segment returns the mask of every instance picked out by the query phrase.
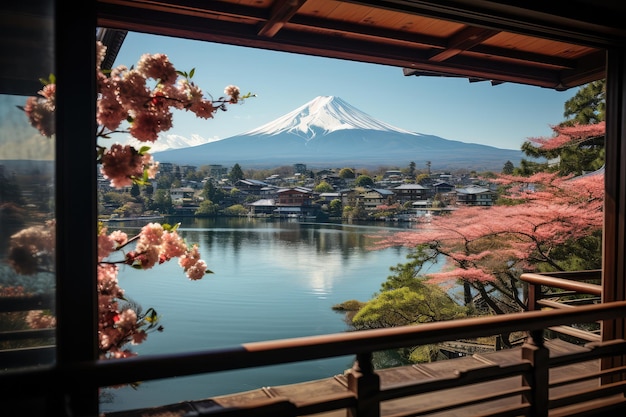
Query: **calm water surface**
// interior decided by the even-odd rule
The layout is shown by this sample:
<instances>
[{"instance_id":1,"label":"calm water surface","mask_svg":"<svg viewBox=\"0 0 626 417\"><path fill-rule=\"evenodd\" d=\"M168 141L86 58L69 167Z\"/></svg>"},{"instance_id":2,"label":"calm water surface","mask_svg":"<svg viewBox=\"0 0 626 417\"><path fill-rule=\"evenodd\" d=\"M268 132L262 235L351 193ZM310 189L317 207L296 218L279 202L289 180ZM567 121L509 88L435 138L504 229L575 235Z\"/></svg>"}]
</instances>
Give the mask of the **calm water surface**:
<instances>
[{"instance_id":1,"label":"calm water surface","mask_svg":"<svg viewBox=\"0 0 626 417\"><path fill-rule=\"evenodd\" d=\"M147 341L132 348L142 355L196 351L214 348L232 347L249 342L343 332L348 329L343 314L332 311L332 306L350 299L368 301L390 274L389 267L406 262L407 249L396 248L374 251L369 249L375 235L414 226L410 223L365 225L323 224L251 219L168 219L181 224L179 231L189 243L198 242L203 258L214 273L197 282L188 280L176 262L160 265L149 271L138 271L126 267L118 278L127 295L145 308L154 307L160 315L164 332L150 334ZM264 386L281 385L328 377L341 373L353 364L351 356L309 362L142 383L137 389L125 388L105 390L100 411L107 411L154 406L256 389ZM109 230L119 228L131 234L138 224L129 223L110 223Z\"/></svg>"}]
</instances>

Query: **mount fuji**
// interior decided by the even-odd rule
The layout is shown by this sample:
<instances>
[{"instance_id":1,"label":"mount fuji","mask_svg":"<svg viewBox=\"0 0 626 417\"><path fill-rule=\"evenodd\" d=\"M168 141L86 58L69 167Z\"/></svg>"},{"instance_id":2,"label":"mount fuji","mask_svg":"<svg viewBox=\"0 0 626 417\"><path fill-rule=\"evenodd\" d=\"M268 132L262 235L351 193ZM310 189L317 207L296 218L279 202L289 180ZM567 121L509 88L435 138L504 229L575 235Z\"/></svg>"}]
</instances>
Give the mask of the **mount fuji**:
<instances>
[{"instance_id":1,"label":"mount fuji","mask_svg":"<svg viewBox=\"0 0 626 417\"><path fill-rule=\"evenodd\" d=\"M251 131L224 139L192 147L154 152L154 158L161 162L199 166L211 164L232 165L237 163L244 168L270 168L298 163L306 164L310 168L339 168L343 167L374 168L385 166L403 167L414 161L419 168L430 161L434 169L467 169L479 171L500 171L508 160L518 165L523 156L523 152L445 139L437 136L412 132L384 123L359 110L338 97L330 96L319 96L289 113Z\"/></svg>"}]
</instances>

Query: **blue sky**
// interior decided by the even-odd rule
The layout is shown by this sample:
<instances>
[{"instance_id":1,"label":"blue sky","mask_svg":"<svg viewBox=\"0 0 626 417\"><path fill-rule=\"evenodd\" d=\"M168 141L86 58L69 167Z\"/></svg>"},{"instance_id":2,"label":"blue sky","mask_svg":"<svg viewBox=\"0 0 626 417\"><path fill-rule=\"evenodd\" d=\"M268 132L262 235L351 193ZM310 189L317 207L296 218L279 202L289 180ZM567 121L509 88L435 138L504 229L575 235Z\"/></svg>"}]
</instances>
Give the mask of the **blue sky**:
<instances>
[{"instance_id":1,"label":"blue sky","mask_svg":"<svg viewBox=\"0 0 626 417\"><path fill-rule=\"evenodd\" d=\"M222 139L249 131L273 120L322 95L337 96L371 116L394 126L415 132L435 135L447 139L518 150L526 138L551 135L550 126L563 121L564 103L577 92L577 88L562 92L541 88L508 83L494 86L486 82L471 83L466 79L404 76L401 68L233 46L135 33L128 33L114 65L134 66L143 53L165 53L177 69L187 72L195 67L193 80L204 92L216 98L223 94L224 86L231 84L238 85L243 92L254 92L258 97L247 100L243 105L236 105L208 120L197 119L189 113L175 112L174 126L168 133L190 138L196 134L207 140Z\"/></svg>"}]
</instances>

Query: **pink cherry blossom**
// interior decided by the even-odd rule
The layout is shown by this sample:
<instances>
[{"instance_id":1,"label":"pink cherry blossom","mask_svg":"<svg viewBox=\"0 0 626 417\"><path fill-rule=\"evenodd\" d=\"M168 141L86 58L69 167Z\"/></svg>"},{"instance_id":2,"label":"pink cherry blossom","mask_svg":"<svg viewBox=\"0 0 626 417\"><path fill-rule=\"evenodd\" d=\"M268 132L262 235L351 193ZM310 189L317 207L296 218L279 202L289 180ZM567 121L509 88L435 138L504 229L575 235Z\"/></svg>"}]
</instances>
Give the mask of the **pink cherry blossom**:
<instances>
[{"instance_id":1,"label":"pink cherry blossom","mask_svg":"<svg viewBox=\"0 0 626 417\"><path fill-rule=\"evenodd\" d=\"M444 266L440 272L431 273L424 276L429 282L440 284L452 281L459 281L469 285L488 299L488 292L495 291L509 297L512 305L523 306L512 283L516 274L548 268L559 270L560 266L552 257L552 253L562 245L588 237L603 229L604 179L601 174L578 177L561 177L553 173L541 173L529 177L501 176L494 181L506 188L505 197L514 203L507 205L461 207L446 215L434 216L429 223L420 224L418 228L379 236L372 248L376 249L400 246L413 248L423 245L441 256ZM490 304L494 310L500 309L496 304Z\"/></svg>"},{"instance_id":2,"label":"pink cherry blossom","mask_svg":"<svg viewBox=\"0 0 626 417\"><path fill-rule=\"evenodd\" d=\"M529 142L533 143L538 146L547 150L560 148L564 146L568 146L578 144L588 140L604 136L606 128L606 123L603 121L596 124L583 125L577 124L570 126L551 126L556 135L547 138L543 137L528 138Z\"/></svg>"},{"instance_id":3,"label":"pink cherry blossom","mask_svg":"<svg viewBox=\"0 0 626 417\"><path fill-rule=\"evenodd\" d=\"M188 74L178 71L165 54L143 54L135 67L118 66L105 73L101 68L107 49L100 41L96 43L96 82L98 97L96 108L96 120L99 126L96 136L99 141L109 140L113 134L126 133L142 142L155 143L160 134L173 128L173 110L190 111L200 118L209 119L219 110L226 111L226 105L240 102L253 95L242 96L238 87L229 84L224 91L226 96L215 100L205 97L201 89L190 80L194 70ZM139 234L131 238L121 231L110 232L100 223L97 236L98 250L97 258L98 326L100 358L123 358L137 355L124 346L145 342L149 331L161 331L156 313L152 308L143 314L129 301L117 280L121 265L131 265L136 268L148 269L177 257L187 277L192 280L200 279L208 272L206 263L202 261L197 244L188 246L174 227L151 223L142 228ZM114 143L108 147L98 142L96 162L100 164L101 173L117 189L157 177L159 164L145 149L137 150L133 146ZM32 226L12 235L8 261L17 273L28 275L44 271L53 272L55 255L55 221L50 221L44 226ZM36 97L28 98L23 109L31 125L44 136L51 137L55 134L54 120L56 87L53 76ZM54 326L55 316L33 311L27 321L34 328Z\"/></svg>"},{"instance_id":4,"label":"pink cherry blossom","mask_svg":"<svg viewBox=\"0 0 626 417\"><path fill-rule=\"evenodd\" d=\"M134 179L143 177L144 169L148 169L150 166L146 166L146 155L139 154L136 149L129 145L123 145L115 143L102 157L102 164L101 171L104 177L110 180L113 187L120 188L132 185Z\"/></svg>"}]
</instances>

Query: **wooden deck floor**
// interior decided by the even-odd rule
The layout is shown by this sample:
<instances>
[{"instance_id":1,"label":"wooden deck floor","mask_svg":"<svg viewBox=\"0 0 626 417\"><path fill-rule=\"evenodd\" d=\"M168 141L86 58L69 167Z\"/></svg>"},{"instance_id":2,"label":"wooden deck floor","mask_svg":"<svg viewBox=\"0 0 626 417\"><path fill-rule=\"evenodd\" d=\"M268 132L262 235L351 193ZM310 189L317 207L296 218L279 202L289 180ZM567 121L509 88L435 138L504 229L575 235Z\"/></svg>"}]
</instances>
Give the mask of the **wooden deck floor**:
<instances>
[{"instance_id":1,"label":"wooden deck floor","mask_svg":"<svg viewBox=\"0 0 626 417\"><path fill-rule=\"evenodd\" d=\"M386 417L415 416L444 417L465 417L475 415L526 415L527 410L516 412L502 412L524 404L522 394L516 394L523 385L522 376L486 381L449 389L436 389L437 382L457 378L467 372L484 370L488 372L489 368L514 365L522 363L520 347L435 362L388 369L378 371L382 389L400 386L408 381L424 383L424 387L433 386L435 391L429 392L427 387L424 393L382 402L380 415ZM293 411L284 413L278 410L287 403L293 407L294 403L301 412L309 405L323 401L350 402L355 397L348 387L348 378L344 375L337 375L329 378L288 385L269 387L197 401L191 401L154 408L110 413L103 417L187 417L225 412L225 416L280 416L299 415ZM550 393L550 399L578 391L584 392L601 384L598 377L571 384L559 386L560 382L584 375L592 375L600 370L599 359L550 369L550 385L555 384ZM548 342L551 356L571 353L585 348L557 340ZM549 416L595 415L578 407L571 409L564 407L559 410L552 410ZM246 414L246 404L267 403L267 414ZM508 392L513 394L488 402L471 403L491 392ZM329 412L307 413L319 417L344 417L348 415L346 408ZM610 409L613 401L620 407L624 407L624 394L602 400ZM457 410L451 406L459 402L468 403ZM589 405L592 409L596 406L590 401Z\"/></svg>"}]
</instances>

